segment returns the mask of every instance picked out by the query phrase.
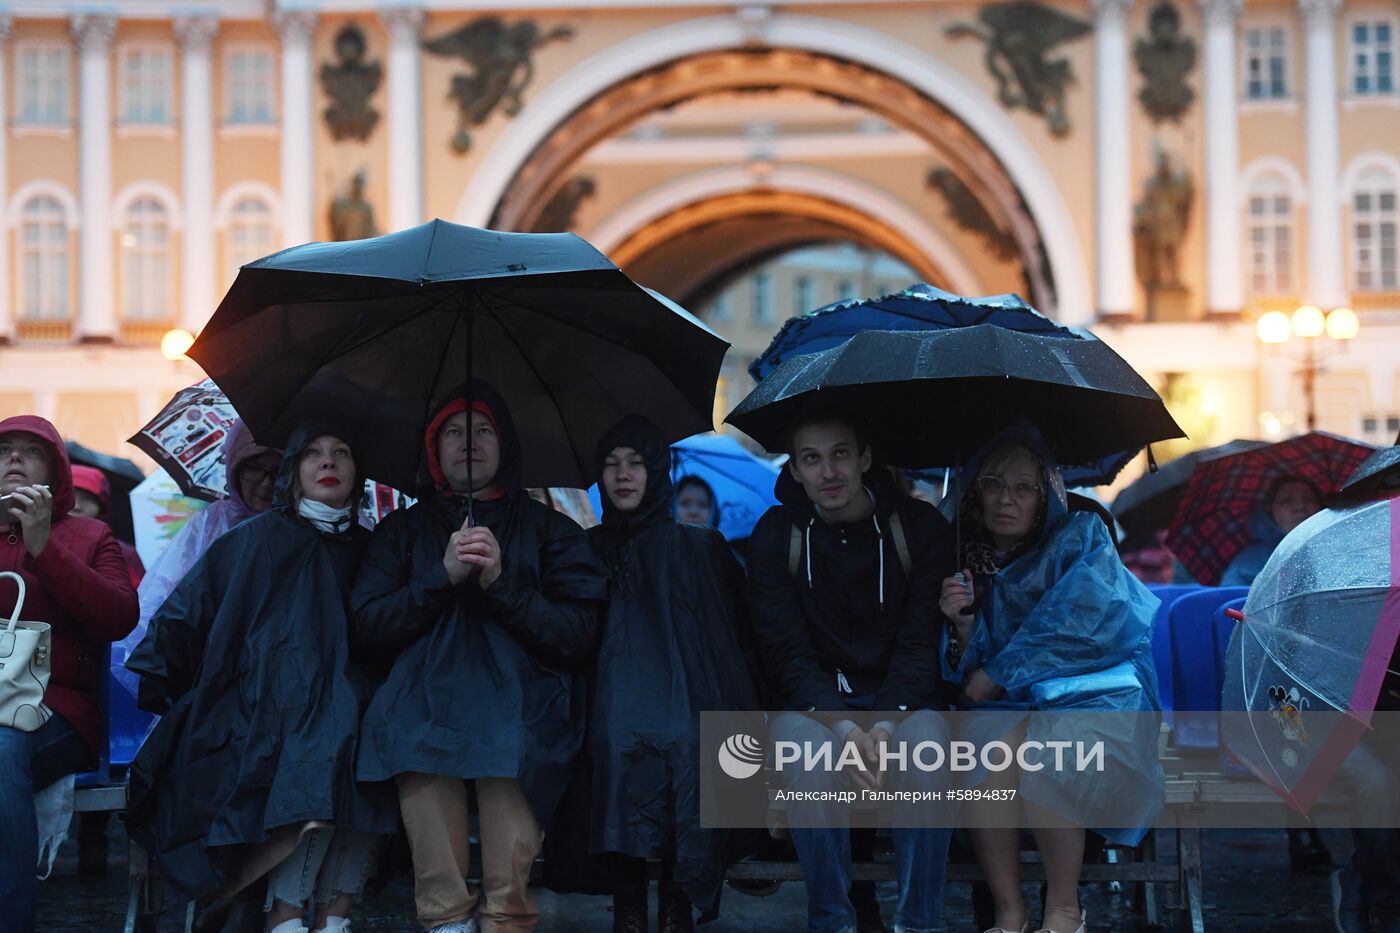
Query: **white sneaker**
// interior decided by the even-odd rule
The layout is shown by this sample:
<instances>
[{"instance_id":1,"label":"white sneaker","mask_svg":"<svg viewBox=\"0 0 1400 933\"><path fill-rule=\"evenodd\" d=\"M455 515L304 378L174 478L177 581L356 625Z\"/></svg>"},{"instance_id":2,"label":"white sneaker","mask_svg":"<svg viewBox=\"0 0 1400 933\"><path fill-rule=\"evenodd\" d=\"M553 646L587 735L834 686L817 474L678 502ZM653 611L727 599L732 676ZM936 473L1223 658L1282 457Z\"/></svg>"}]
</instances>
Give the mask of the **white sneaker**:
<instances>
[{"instance_id":1,"label":"white sneaker","mask_svg":"<svg viewBox=\"0 0 1400 933\"><path fill-rule=\"evenodd\" d=\"M319 928L311 933L348 933L351 926L351 921L347 918L328 916L326 919L326 926Z\"/></svg>"},{"instance_id":2,"label":"white sneaker","mask_svg":"<svg viewBox=\"0 0 1400 933\"><path fill-rule=\"evenodd\" d=\"M431 933L479 933L479 926L477 917L474 915L463 921L457 921L451 922L432 928Z\"/></svg>"},{"instance_id":3,"label":"white sneaker","mask_svg":"<svg viewBox=\"0 0 1400 933\"><path fill-rule=\"evenodd\" d=\"M268 933L311 933L301 919L292 919L281 923L269 930Z\"/></svg>"}]
</instances>

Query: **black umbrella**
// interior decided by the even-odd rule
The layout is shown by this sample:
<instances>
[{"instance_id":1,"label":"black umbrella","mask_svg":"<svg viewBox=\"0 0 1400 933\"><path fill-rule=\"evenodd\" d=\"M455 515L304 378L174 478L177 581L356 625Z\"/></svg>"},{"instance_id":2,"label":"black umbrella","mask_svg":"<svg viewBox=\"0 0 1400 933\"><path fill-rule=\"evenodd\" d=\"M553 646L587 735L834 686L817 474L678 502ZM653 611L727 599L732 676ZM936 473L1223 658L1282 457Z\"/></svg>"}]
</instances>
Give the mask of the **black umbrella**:
<instances>
[{"instance_id":1,"label":"black umbrella","mask_svg":"<svg viewBox=\"0 0 1400 933\"><path fill-rule=\"evenodd\" d=\"M1378 449L1367 458L1341 488L1337 498L1348 503L1400 494L1400 445Z\"/></svg>"},{"instance_id":2,"label":"black umbrella","mask_svg":"<svg viewBox=\"0 0 1400 933\"><path fill-rule=\"evenodd\" d=\"M1125 548L1132 549L1148 545L1153 534L1169 527L1177 513L1195 467L1200 463L1265 446L1268 442L1238 439L1218 446L1196 450L1170 461L1154 472L1147 473L1124 488L1113 502L1112 513L1126 532Z\"/></svg>"},{"instance_id":3,"label":"black umbrella","mask_svg":"<svg viewBox=\"0 0 1400 933\"><path fill-rule=\"evenodd\" d=\"M336 414L370 477L400 489L420 489L427 478L423 439L429 412L472 377L491 382L511 406L525 453L523 482L530 486L587 486L595 480L595 439L627 412L638 412L654 422L673 440L711 429L717 374L728 344L683 309L634 283L585 241L571 234L513 234L474 229L439 221L367 240L306 244L245 266L189 354L217 382L262 444L281 444L304 417Z\"/></svg>"},{"instance_id":4,"label":"black umbrella","mask_svg":"<svg viewBox=\"0 0 1400 933\"><path fill-rule=\"evenodd\" d=\"M107 479L110 492L108 512L105 518L117 538L130 544L135 543L129 493L144 479L144 475L133 461L91 449L75 441L67 441L65 446L71 463L95 468L103 472Z\"/></svg>"},{"instance_id":5,"label":"black umbrella","mask_svg":"<svg viewBox=\"0 0 1400 933\"><path fill-rule=\"evenodd\" d=\"M960 464L1004 428L1025 417L1036 426L1061 465L1084 464L1114 452L1184 435L1154 390L1108 346L1086 333L1079 339L1039 336L983 324L939 331L865 331L828 350L788 359L759 384L726 419L772 451L785 450L790 423L807 405L836 406L854 413L877 445L879 456L886 462L912 467Z\"/></svg>"}]
</instances>

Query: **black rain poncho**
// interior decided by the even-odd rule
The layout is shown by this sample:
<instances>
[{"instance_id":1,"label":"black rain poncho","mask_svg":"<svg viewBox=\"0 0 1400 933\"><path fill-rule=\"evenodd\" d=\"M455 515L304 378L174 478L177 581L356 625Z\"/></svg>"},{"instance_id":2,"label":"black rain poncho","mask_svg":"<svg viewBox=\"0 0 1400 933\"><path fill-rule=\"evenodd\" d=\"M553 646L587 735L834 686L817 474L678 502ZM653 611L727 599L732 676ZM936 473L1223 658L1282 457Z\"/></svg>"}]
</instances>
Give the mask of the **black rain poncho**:
<instances>
[{"instance_id":1,"label":"black rain poncho","mask_svg":"<svg viewBox=\"0 0 1400 933\"><path fill-rule=\"evenodd\" d=\"M670 450L660 430L640 416L628 416L606 434L598 446L599 464L614 447L630 447L643 455L647 476L643 500L631 514L619 511L604 494L602 523L588 533L611 573L611 597L598 656L589 732L589 750L593 763L592 849L658 859L674 850L674 877L704 914L714 914L724 873L741 840L737 834L700 827L699 789L701 772L700 711L760 709L749 662L750 643L742 610L743 573L722 535L714 528L676 523L671 516Z\"/></svg>"},{"instance_id":2,"label":"black rain poncho","mask_svg":"<svg viewBox=\"0 0 1400 933\"><path fill-rule=\"evenodd\" d=\"M497 480L504 490L499 499L475 501L475 521L492 529L502 552L502 574L483 591L474 577L453 587L442 562L450 537L466 520L466 501L443 488L436 456L436 434L446 408L462 406L461 396L439 409L425 441L438 488L407 510L392 512L375 530L351 597L356 642L377 656L394 658L392 669L364 715L358 772L362 780L379 781L412 771L468 779L491 777L518 779L540 824L546 826L569 778L569 765L582 744L586 708L578 669L593 657L607 578L582 529L568 517L530 498L519 482L522 457L510 412L494 390L478 381L465 389L466 399L488 406L499 428L501 457Z\"/></svg>"},{"instance_id":3,"label":"black rain poncho","mask_svg":"<svg viewBox=\"0 0 1400 933\"><path fill-rule=\"evenodd\" d=\"M273 509L242 523L215 541L154 614L145 638L126 663L140 677L139 704L162 717L132 764L128 830L157 859L167 883L180 897L193 900L226 888L247 848L272 841L272 831L316 820L340 827L387 834L397 831L396 803L391 787L358 784L353 775L360 715L373 689L366 675L351 657L346 597L369 534L354 523L344 534L324 534L295 513L288 488L301 450L315 437L335 431L305 427L292 438L281 463Z\"/></svg>"}]
</instances>

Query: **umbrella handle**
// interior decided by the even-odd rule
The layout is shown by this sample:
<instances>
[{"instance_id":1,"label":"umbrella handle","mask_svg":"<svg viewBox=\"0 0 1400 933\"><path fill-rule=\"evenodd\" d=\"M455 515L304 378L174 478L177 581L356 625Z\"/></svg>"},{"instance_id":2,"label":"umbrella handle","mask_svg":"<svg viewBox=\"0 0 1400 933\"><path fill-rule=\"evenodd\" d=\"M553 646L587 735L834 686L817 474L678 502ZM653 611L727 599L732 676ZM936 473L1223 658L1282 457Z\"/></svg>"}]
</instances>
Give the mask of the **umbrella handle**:
<instances>
[{"instance_id":1,"label":"umbrella handle","mask_svg":"<svg viewBox=\"0 0 1400 933\"><path fill-rule=\"evenodd\" d=\"M1230 618L1239 623L1243 623L1245 620L1245 614L1239 610L1232 608L1227 608L1224 613Z\"/></svg>"}]
</instances>

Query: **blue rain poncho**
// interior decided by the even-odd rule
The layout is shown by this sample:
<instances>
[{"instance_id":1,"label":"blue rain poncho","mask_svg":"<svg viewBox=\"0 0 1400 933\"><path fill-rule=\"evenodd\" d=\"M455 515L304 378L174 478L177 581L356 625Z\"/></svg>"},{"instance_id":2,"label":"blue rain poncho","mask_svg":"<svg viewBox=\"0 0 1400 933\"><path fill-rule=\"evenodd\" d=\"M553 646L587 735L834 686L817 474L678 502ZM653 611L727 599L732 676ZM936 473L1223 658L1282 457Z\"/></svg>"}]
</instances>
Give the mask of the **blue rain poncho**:
<instances>
[{"instance_id":1,"label":"blue rain poncho","mask_svg":"<svg viewBox=\"0 0 1400 933\"><path fill-rule=\"evenodd\" d=\"M1220 586L1250 586L1286 535L1261 504L1251 515L1249 529L1254 540L1241 551L1230 563L1221 576Z\"/></svg>"},{"instance_id":2,"label":"blue rain poncho","mask_svg":"<svg viewBox=\"0 0 1400 933\"><path fill-rule=\"evenodd\" d=\"M1045 468L1046 505L1037 540L992 576L979 579L978 610L973 634L956 669L948 664L946 626L940 651L944 680L958 683L980 667L1007 695L975 708L997 714L966 720L962 737L980 743L1000 738L1024 721L1028 740L1084 739L1084 723L1059 713L1152 713L1161 710L1151 648L1152 625L1159 600L1125 568L1100 517L1090 512L1068 512L1058 466L1035 431L1023 427L1004 435L983 449L964 473L962 488L970 488L985 458L1008 441L1021 443L1039 456ZM1162 807L1164 778L1157 755L1157 716L1093 717L1113 780L1076 780L1076 772L1050 769L1023 772L1020 789L1023 798L1066 816L1114 813L1123 829L1096 829L1112 843L1136 845ZM987 773L980 768L969 773L968 787L983 783Z\"/></svg>"}]
</instances>

